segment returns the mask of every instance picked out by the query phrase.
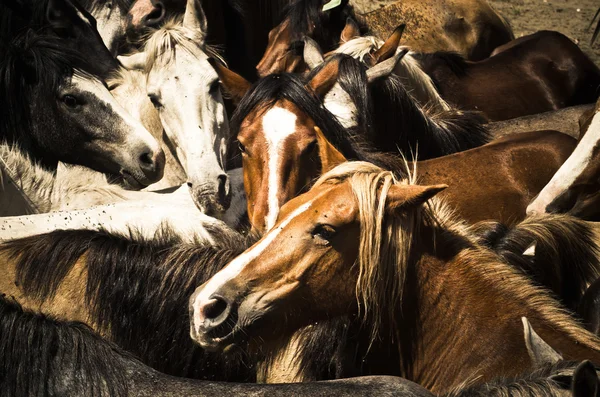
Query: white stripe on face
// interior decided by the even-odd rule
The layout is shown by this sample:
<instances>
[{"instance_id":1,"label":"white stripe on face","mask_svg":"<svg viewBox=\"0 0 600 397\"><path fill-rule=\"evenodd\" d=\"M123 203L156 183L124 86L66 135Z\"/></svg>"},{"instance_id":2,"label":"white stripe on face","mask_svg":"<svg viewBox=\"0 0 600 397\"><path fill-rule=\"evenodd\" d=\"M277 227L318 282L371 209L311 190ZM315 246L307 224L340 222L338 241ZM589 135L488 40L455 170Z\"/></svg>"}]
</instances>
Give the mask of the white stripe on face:
<instances>
[{"instance_id":1,"label":"white stripe on face","mask_svg":"<svg viewBox=\"0 0 600 397\"><path fill-rule=\"evenodd\" d=\"M266 112L263 118L263 129L267 145L268 155L268 190L267 195L268 199L267 203L268 207L265 222L267 232L275 225L280 207L278 195L278 188L280 184L279 176L277 172L279 167L280 157L285 140L296 131L296 126L297 116L291 112L281 107L274 107Z\"/></svg>"},{"instance_id":2,"label":"white stripe on face","mask_svg":"<svg viewBox=\"0 0 600 397\"><path fill-rule=\"evenodd\" d=\"M243 269L247 265L261 254L277 237L286 226L295 218L304 212L308 210L316 198L316 197L305 203L292 212L289 216L282 221L278 227L267 234L260 242L250 249L238 256L223 269L212 277L197 297L193 305L194 309L194 314L193 319L196 324L201 324L203 320L199 318L200 309L202 303L208 301L213 294L224 284L238 275Z\"/></svg>"},{"instance_id":3,"label":"white stripe on face","mask_svg":"<svg viewBox=\"0 0 600 397\"><path fill-rule=\"evenodd\" d=\"M587 166L592 158L592 153L600 138L600 113L596 113L589 128L584 136L580 141L574 151L539 194L537 198L527 207L527 214L546 213L546 207L555 199L566 191L575 181Z\"/></svg>"}]
</instances>

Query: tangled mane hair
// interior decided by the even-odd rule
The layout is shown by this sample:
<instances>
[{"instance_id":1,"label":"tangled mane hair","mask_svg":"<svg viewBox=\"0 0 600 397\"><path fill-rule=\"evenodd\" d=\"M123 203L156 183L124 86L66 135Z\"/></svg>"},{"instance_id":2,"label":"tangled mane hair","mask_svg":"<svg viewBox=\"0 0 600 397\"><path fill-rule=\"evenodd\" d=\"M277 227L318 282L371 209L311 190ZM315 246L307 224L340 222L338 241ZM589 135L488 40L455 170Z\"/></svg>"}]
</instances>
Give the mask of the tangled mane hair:
<instances>
[{"instance_id":1,"label":"tangled mane hair","mask_svg":"<svg viewBox=\"0 0 600 397\"><path fill-rule=\"evenodd\" d=\"M179 47L191 54L195 54L199 50L206 53L209 58L213 58L224 64L226 63L222 57L214 47L210 46L205 42L206 32L195 31L184 27L182 23L183 17L173 17L167 21L158 29L154 30L149 33L145 42L144 51L146 54L146 62L144 70L147 75L156 64L163 66L167 65L175 59L176 52Z\"/></svg>"},{"instance_id":2,"label":"tangled mane hair","mask_svg":"<svg viewBox=\"0 0 600 397\"><path fill-rule=\"evenodd\" d=\"M0 391L1 396L44 396L48 395L113 396L117 397L129 395L127 373L127 369L123 362L135 359L114 345L104 340L88 327L80 323L68 322L60 322L42 315L26 312L17 304L0 297Z\"/></svg>"},{"instance_id":3,"label":"tangled mane hair","mask_svg":"<svg viewBox=\"0 0 600 397\"><path fill-rule=\"evenodd\" d=\"M371 343L377 338L386 324L396 324L398 309L402 302L403 289L409 260L412 256L412 238L424 216L428 216L424 210L418 209L393 216L385 216L386 199L390 188L396 185L414 185L414 178L398 180L391 171L385 171L370 163L357 161L343 163L322 176L316 183L315 187L322 185L335 185L348 180L358 203L360 230L360 239L358 259L359 274L356 286L356 294L359 308L362 313L363 324L369 323L372 328Z\"/></svg>"},{"instance_id":4,"label":"tangled mane hair","mask_svg":"<svg viewBox=\"0 0 600 397\"><path fill-rule=\"evenodd\" d=\"M0 62L0 140L5 140L11 143L20 142L22 146L27 147L33 144L27 139L31 136L32 116L29 110L36 99L35 89L43 89L43 94L36 100L45 100L50 95L54 96L59 86L68 78L76 74L89 78L94 78L88 71L93 67L78 53L64 46L60 38L50 35L35 34L30 30L9 43L6 49L2 50L3 57Z\"/></svg>"},{"instance_id":5,"label":"tangled mane hair","mask_svg":"<svg viewBox=\"0 0 600 397\"><path fill-rule=\"evenodd\" d=\"M427 98L426 102L420 104L441 111L447 111L451 110L451 106L441 97L431 77L422 70L417 60L413 57L413 53L409 51L400 61L394 73L400 73L400 77L407 82L411 92L417 92L416 99L423 99ZM384 41L374 36L362 36L351 39L343 44L333 52L348 55L366 65L373 52L379 49L384 43Z\"/></svg>"},{"instance_id":6,"label":"tangled mane hair","mask_svg":"<svg viewBox=\"0 0 600 397\"><path fill-rule=\"evenodd\" d=\"M502 378L478 385L472 386L462 386L444 396L446 397L550 397L554 396L559 397L571 392L574 374L580 363L572 361L560 361L554 364L546 364L526 375L514 378Z\"/></svg>"},{"instance_id":7,"label":"tangled mane hair","mask_svg":"<svg viewBox=\"0 0 600 397\"><path fill-rule=\"evenodd\" d=\"M390 148L397 148L405 155L412 153L418 154L419 159L426 159L443 156L483 145L490 140L490 136L484 124L484 119L478 112L462 111L456 109L437 111L421 107L406 89L400 77L393 74L368 84L364 64L346 54L335 54L326 61L312 70L307 78L309 80L322 70L329 62L337 62L339 66L338 83L351 97L358 112L359 123L367 123L358 127L369 139L369 143L384 151L390 151Z\"/></svg>"},{"instance_id":8,"label":"tangled mane hair","mask_svg":"<svg viewBox=\"0 0 600 397\"><path fill-rule=\"evenodd\" d=\"M151 239L144 238L133 231L128 235L111 234L103 231L58 231L38 236L6 242L0 248L0 253L15 263L17 281L27 296L39 302L44 302L55 296L60 285L75 266L81 266L85 295L85 307L95 328L117 345L139 357L144 363L158 370L172 375L202 379L252 381L251 366L245 366L242 359L205 352L189 338L189 297L197 287L205 282L236 256L245 250L250 243L240 235L214 230L216 245L185 242L166 228Z\"/></svg>"}]
</instances>

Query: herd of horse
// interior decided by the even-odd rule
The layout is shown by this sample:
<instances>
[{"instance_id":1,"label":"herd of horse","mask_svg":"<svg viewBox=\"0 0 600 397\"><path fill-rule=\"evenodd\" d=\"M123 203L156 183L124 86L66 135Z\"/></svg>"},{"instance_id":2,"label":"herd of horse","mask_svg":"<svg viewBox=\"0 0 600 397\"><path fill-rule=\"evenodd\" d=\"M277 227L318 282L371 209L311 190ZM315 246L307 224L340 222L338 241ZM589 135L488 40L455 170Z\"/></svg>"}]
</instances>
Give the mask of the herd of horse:
<instances>
[{"instance_id":1,"label":"herd of horse","mask_svg":"<svg viewBox=\"0 0 600 397\"><path fill-rule=\"evenodd\" d=\"M413 396L600 396L600 181L600 68L565 35L549 30L515 38L508 21L483 0L406 0L360 16L347 0L0 0L0 395L13 396Z\"/></svg>"}]
</instances>

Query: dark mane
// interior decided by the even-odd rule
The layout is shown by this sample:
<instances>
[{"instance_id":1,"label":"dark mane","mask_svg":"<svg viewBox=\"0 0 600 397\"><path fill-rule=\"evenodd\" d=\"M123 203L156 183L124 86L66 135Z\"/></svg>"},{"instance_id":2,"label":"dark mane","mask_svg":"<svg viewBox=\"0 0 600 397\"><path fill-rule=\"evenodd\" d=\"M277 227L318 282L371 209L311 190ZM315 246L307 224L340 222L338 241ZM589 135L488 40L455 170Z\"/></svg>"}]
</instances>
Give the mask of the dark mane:
<instances>
[{"instance_id":1,"label":"dark mane","mask_svg":"<svg viewBox=\"0 0 600 397\"><path fill-rule=\"evenodd\" d=\"M39 314L24 312L18 304L0 298L0 377L0 396L45 396L49 395L110 396L129 396L127 372L123 359L133 359L114 345L104 340L83 324L70 322L59 322Z\"/></svg>"},{"instance_id":2,"label":"dark mane","mask_svg":"<svg viewBox=\"0 0 600 397\"><path fill-rule=\"evenodd\" d=\"M347 159L368 161L386 169L395 171L401 175L405 175L405 170L400 160L396 157L378 153L372 150L359 133L345 129L330 112L323 107L321 102L316 95L308 91L301 77L291 74L274 74L261 79L255 83L241 101L233 115L230 125L233 136L238 135L242 121L252 112L273 106L278 101L284 99L290 101L310 117L321 129L326 137Z\"/></svg>"},{"instance_id":3,"label":"dark mane","mask_svg":"<svg viewBox=\"0 0 600 397\"><path fill-rule=\"evenodd\" d=\"M337 54L310 72L308 79L315 75L329 62L339 62L338 82L354 101L359 113L359 123L363 123L361 127L369 138L369 142L380 150L394 153L399 149L408 159L418 152L418 159L434 158L462 151L483 145L491 139L483 124L485 120L479 113L454 110L432 113L420 107L404 87L400 77L393 74L367 85L365 66L360 62L347 55Z\"/></svg>"},{"instance_id":4,"label":"dark mane","mask_svg":"<svg viewBox=\"0 0 600 397\"><path fill-rule=\"evenodd\" d=\"M189 335L188 301L195 289L246 248L247 244L241 236L228 235L215 246L184 243L167 229L149 241L132 232L129 236L113 235L105 232L83 231L59 231L39 236L9 242L0 247L0 252L16 260L17 278L25 293L41 302L53 296L61 282L85 252L84 267L87 271L86 303L94 322L107 337L121 347L141 358L144 363L162 372L189 378L244 381L253 379L252 366L246 366L240 358L218 354L209 354L193 343Z\"/></svg>"},{"instance_id":5,"label":"dark mane","mask_svg":"<svg viewBox=\"0 0 600 397\"><path fill-rule=\"evenodd\" d=\"M35 89L43 89L46 94L51 93L53 98L58 87L67 78L75 73L90 76L87 72L92 66L76 52L65 47L59 38L47 35L38 35L29 31L11 41L4 50L0 62L0 139L13 143L18 142L23 146L30 146L32 142L27 141L32 129L29 111L36 99L32 96ZM37 99L42 101L47 97Z\"/></svg>"},{"instance_id":6,"label":"dark mane","mask_svg":"<svg viewBox=\"0 0 600 397\"><path fill-rule=\"evenodd\" d=\"M573 375L579 363L571 361L561 361L552 365L546 365L520 377L512 378L502 378L486 383L461 389L446 395L446 397L501 397L517 395L522 397L557 396L561 396L566 392L570 392L573 379Z\"/></svg>"},{"instance_id":7,"label":"dark mane","mask_svg":"<svg viewBox=\"0 0 600 397\"><path fill-rule=\"evenodd\" d=\"M304 35L312 31L311 37L320 44L324 51L333 50L338 43L340 38L340 34L344 27L348 18L351 18L357 22L361 29L361 33L366 33L367 29L360 19L356 17L353 8L349 3L349 0L342 0L341 4L335 8L326 12L322 11L323 6L328 1L318 0L296 0L283 10L283 19L288 21L291 32L292 41L301 41Z\"/></svg>"},{"instance_id":8,"label":"dark mane","mask_svg":"<svg viewBox=\"0 0 600 397\"><path fill-rule=\"evenodd\" d=\"M598 252L594 234L583 222L556 222L548 221L544 224L547 229L544 234L536 234L531 232L535 227L529 227L526 223L510 228L498 222L490 222L476 223L476 233L480 239L480 243L495 252L510 265L528 275L529 279L552 291L555 295L564 305L572 310L576 310L589 285L599 277ZM522 254L535 244L535 255L524 255ZM561 247L572 247L566 251ZM577 236L576 240L571 236Z\"/></svg>"}]
</instances>

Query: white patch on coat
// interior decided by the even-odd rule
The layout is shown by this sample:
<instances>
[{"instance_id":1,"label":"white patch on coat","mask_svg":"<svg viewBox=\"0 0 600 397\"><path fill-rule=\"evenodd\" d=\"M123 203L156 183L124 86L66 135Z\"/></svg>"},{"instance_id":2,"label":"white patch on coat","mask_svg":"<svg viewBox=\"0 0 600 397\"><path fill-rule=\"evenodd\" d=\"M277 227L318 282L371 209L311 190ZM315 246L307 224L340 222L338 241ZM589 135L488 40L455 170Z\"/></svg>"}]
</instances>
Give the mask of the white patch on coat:
<instances>
[{"instance_id":1,"label":"white patch on coat","mask_svg":"<svg viewBox=\"0 0 600 397\"><path fill-rule=\"evenodd\" d=\"M592 153L600 138L600 113L596 113L589 128L569 158L563 164L555 174L550 181L527 208L527 214L529 215L546 213L546 208L550 204L558 197L568 190L585 169L592 159Z\"/></svg>"}]
</instances>

